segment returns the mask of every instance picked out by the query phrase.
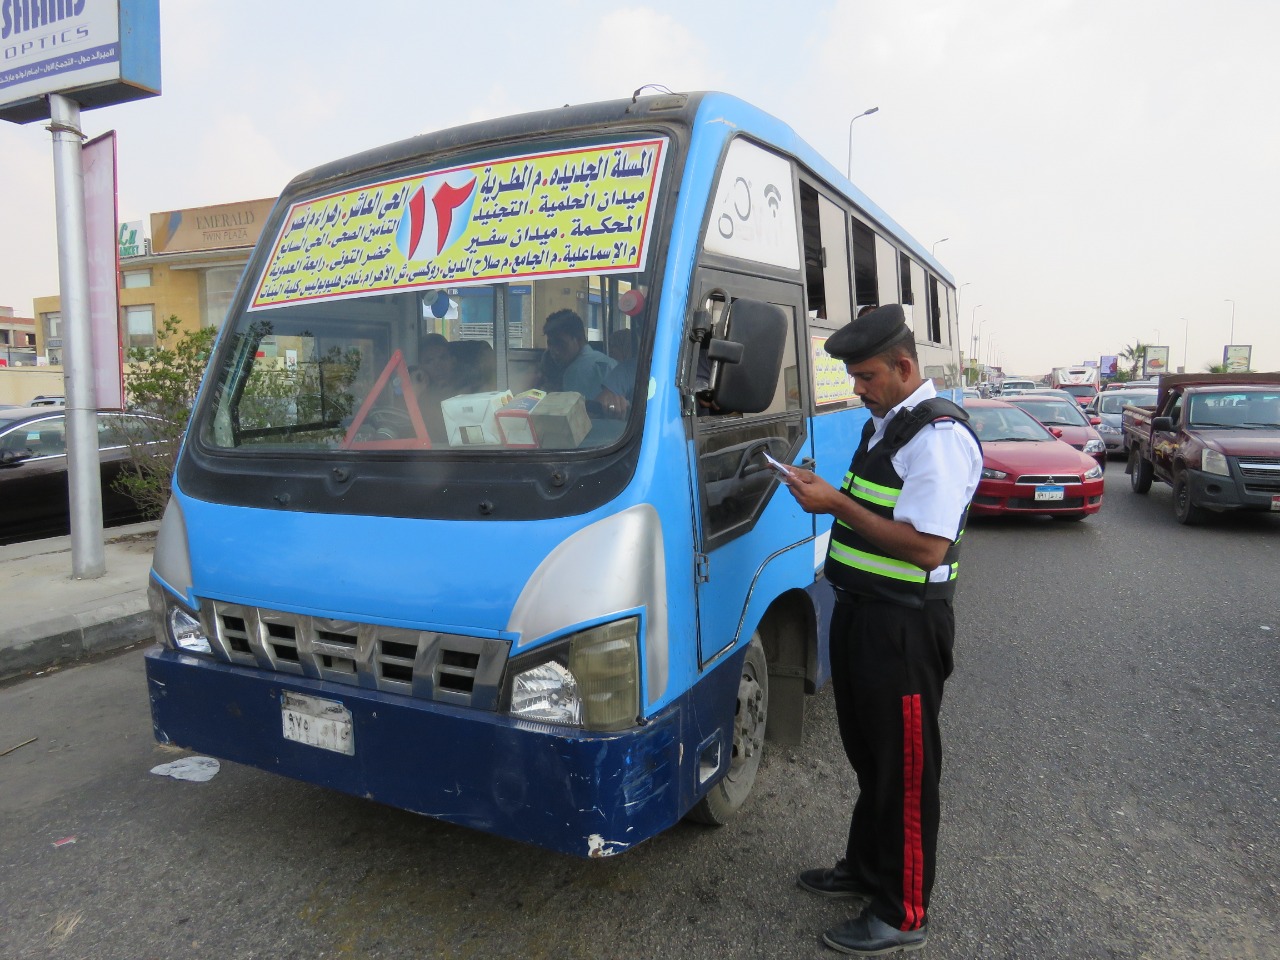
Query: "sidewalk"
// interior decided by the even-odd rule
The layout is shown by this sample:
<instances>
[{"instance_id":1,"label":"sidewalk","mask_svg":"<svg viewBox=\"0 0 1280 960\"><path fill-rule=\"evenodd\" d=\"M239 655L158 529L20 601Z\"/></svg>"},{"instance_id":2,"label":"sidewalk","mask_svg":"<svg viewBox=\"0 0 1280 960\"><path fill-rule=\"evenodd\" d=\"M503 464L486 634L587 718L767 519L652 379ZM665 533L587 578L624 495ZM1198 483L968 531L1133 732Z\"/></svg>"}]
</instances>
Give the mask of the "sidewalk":
<instances>
[{"instance_id":1,"label":"sidewalk","mask_svg":"<svg viewBox=\"0 0 1280 960\"><path fill-rule=\"evenodd\" d=\"M147 599L148 574L159 522L108 528L105 532L105 575L97 579L73 580L70 536L0 547L0 680L134 644L154 635Z\"/></svg>"}]
</instances>

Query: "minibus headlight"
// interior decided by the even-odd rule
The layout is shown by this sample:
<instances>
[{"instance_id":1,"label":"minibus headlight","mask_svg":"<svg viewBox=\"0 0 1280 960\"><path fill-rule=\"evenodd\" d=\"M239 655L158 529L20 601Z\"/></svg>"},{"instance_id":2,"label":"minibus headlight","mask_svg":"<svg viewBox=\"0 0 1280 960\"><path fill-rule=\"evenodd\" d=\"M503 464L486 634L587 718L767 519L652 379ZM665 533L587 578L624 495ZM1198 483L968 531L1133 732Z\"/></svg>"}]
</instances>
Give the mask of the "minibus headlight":
<instances>
[{"instance_id":1,"label":"minibus headlight","mask_svg":"<svg viewBox=\"0 0 1280 960\"><path fill-rule=\"evenodd\" d=\"M595 731L621 730L634 724L639 713L638 619L629 618L586 630L557 645L546 660L514 673L511 688L510 713L521 718L576 726Z\"/></svg>"},{"instance_id":2,"label":"minibus headlight","mask_svg":"<svg viewBox=\"0 0 1280 960\"><path fill-rule=\"evenodd\" d=\"M210 654L211 648L208 638L197 616L179 603L169 594L153 582L149 587L149 602L158 632L158 639L175 649L193 653Z\"/></svg>"},{"instance_id":3,"label":"minibus headlight","mask_svg":"<svg viewBox=\"0 0 1280 960\"><path fill-rule=\"evenodd\" d=\"M175 604L170 610L168 617L169 632L175 647L189 652L207 654L211 653L211 646L202 626L197 618Z\"/></svg>"}]
</instances>

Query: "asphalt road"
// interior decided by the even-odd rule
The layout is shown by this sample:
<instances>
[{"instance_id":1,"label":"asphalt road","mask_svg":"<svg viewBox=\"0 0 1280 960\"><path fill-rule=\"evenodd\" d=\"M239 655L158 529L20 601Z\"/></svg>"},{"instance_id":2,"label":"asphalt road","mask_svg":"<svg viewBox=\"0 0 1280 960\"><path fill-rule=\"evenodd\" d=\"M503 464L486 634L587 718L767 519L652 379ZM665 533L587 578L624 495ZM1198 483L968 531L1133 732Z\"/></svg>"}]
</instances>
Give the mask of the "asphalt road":
<instances>
[{"instance_id":1,"label":"asphalt road","mask_svg":"<svg viewBox=\"0 0 1280 960\"><path fill-rule=\"evenodd\" d=\"M1280 709L1279 517L1227 518L1197 529L1175 524L1167 486L1133 496L1119 464L1111 464L1102 514L1083 523L976 521L966 538L958 611L957 670L946 691L943 832L926 958L1280 958ZM797 870L831 862L840 850L854 788L838 745L829 690L812 699L803 747L767 749L756 793L739 819L720 831L684 824L620 857L594 862L574 860L229 764L205 784L152 776L148 769L183 754L152 742L140 650L0 688L0 751L38 736L0 759L0 958L219 958L648 958L829 957L819 933L845 916L849 905L815 898L794 887Z\"/></svg>"}]
</instances>

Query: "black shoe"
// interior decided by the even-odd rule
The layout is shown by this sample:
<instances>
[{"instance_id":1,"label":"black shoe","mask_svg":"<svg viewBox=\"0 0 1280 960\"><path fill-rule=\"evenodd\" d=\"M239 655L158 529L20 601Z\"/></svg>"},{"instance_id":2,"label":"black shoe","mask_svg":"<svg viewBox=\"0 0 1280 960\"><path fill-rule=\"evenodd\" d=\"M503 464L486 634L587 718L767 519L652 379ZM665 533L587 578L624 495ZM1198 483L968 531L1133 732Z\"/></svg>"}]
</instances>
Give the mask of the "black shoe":
<instances>
[{"instance_id":1,"label":"black shoe","mask_svg":"<svg viewBox=\"0 0 1280 960\"><path fill-rule=\"evenodd\" d=\"M895 928L881 920L867 907L856 917L826 931L822 938L826 945L839 952L862 956L874 956L897 952L913 951L924 946L927 940L928 930L927 924L916 930L906 931Z\"/></svg>"},{"instance_id":2,"label":"black shoe","mask_svg":"<svg viewBox=\"0 0 1280 960\"><path fill-rule=\"evenodd\" d=\"M801 872L797 879L798 886L818 895L833 898L842 898L855 897L870 898L870 892L857 882L852 873L846 866L846 861L842 859L836 863L835 868L824 868L812 869Z\"/></svg>"}]
</instances>

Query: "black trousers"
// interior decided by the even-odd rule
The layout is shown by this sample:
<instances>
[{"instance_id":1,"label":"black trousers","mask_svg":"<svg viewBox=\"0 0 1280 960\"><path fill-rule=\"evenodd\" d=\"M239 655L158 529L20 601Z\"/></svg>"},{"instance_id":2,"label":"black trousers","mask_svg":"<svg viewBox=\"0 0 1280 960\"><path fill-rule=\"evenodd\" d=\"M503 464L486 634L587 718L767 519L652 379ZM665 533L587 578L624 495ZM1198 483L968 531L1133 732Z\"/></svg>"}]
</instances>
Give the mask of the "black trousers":
<instances>
[{"instance_id":1,"label":"black trousers","mask_svg":"<svg viewBox=\"0 0 1280 960\"><path fill-rule=\"evenodd\" d=\"M843 746L858 779L859 793L853 809L846 850L847 866L872 895L871 909L884 922L907 931L924 925L935 872L942 748L938 720L945 681L953 669L954 613L950 600L930 600L919 610L880 600L844 596L837 602L832 619L829 645L835 701Z\"/></svg>"}]
</instances>

